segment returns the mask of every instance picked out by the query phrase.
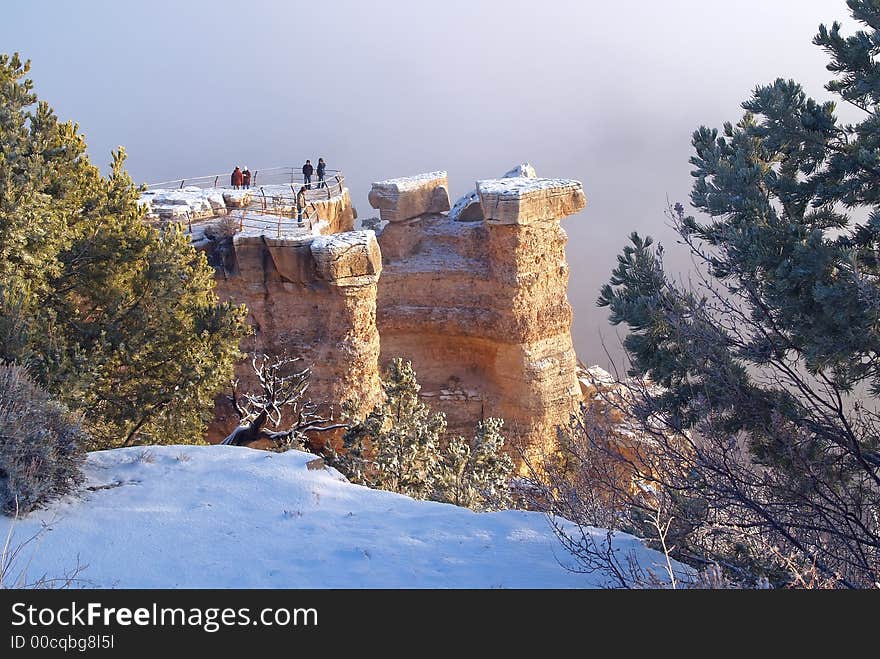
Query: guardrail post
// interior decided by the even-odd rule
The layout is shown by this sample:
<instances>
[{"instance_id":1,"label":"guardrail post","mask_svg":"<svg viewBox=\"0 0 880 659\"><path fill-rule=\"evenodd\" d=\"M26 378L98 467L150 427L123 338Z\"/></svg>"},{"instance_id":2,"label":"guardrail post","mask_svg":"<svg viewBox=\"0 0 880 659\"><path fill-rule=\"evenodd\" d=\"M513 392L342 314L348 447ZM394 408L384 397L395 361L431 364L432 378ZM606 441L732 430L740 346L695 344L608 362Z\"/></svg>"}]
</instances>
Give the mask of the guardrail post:
<instances>
[{"instance_id":1,"label":"guardrail post","mask_svg":"<svg viewBox=\"0 0 880 659\"><path fill-rule=\"evenodd\" d=\"M252 186L256 188L256 184L257 176L259 172L260 171L256 170L255 171L252 178Z\"/></svg>"},{"instance_id":2,"label":"guardrail post","mask_svg":"<svg viewBox=\"0 0 880 659\"><path fill-rule=\"evenodd\" d=\"M219 178L219 174L218 176L215 176L214 183L213 187L216 188L218 183Z\"/></svg>"},{"instance_id":3,"label":"guardrail post","mask_svg":"<svg viewBox=\"0 0 880 659\"><path fill-rule=\"evenodd\" d=\"M260 187L261 197L261 209L264 213L267 209L266 198L264 190L262 186Z\"/></svg>"},{"instance_id":4,"label":"guardrail post","mask_svg":"<svg viewBox=\"0 0 880 659\"><path fill-rule=\"evenodd\" d=\"M185 179L182 179L180 184L179 189L182 189L184 187Z\"/></svg>"}]
</instances>

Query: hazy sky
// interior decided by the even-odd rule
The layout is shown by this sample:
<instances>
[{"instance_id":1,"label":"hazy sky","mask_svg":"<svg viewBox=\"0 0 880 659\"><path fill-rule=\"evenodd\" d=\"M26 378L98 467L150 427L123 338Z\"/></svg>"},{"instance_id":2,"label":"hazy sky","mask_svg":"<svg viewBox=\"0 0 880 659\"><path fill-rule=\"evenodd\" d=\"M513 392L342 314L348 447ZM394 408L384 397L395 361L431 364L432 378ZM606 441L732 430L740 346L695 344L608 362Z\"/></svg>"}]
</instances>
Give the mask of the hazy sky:
<instances>
[{"instance_id":1,"label":"hazy sky","mask_svg":"<svg viewBox=\"0 0 880 659\"><path fill-rule=\"evenodd\" d=\"M19 51L32 61L37 93L51 103L62 118L78 121L96 162L106 166L111 148L126 146L130 173L139 183L226 172L238 163L260 168L326 158L329 168L344 170L361 218L374 214L365 197L373 180L441 169L448 170L453 199L472 189L476 179L494 177L523 161L533 162L540 175L581 179L589 201L586 211L566 220L576 347L583 361L606 364L598 334L618 342L595 300L631 230L652 234L671 247L673 241L662 214L667 199L686 202L690 186L690 133L701 124L716 126L740 116L739 104L756 84L782 77L796 78L815 96L826 99L826 54L810 43L819 23L848 18L844 0L690 0L570 1L464 0L432 2L344 0L300 2L247 0L198 2L40 1L5 3L0 32L0 52Z\"/></svg>"}]
</instances>

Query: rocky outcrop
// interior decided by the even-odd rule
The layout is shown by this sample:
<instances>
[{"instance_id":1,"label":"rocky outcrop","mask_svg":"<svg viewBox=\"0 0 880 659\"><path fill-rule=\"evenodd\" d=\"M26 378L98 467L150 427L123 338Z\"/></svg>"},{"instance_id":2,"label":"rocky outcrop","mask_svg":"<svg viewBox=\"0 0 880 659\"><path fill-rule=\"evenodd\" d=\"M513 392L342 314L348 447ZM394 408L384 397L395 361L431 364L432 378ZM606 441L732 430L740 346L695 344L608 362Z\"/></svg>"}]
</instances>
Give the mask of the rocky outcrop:
<instances>
[{"instance_id":1,"label":"rocky outcrop","mask_svg":"<svg viewBox=\"0 0 880 659\"><path fill-rule=\"evenodd\" d=\"M381 271L381 257L375 233L369 230L361 230L327 236L318 236L311 242L310 250L315 263L317 276L321 279L334 282L340 286L354 286L374 281Z\"/></svg>"},{"instance_id":2,"label":"rocky outcrop","mask_svg":"<svg viewBox=\"0 0 880 659\"><path fill-rule=\"evenodd\" d=\"M290 185L268 185L244 190L222 188L201 188L192 186L176 189L152 189L142 192L138 202L146 211L146 219L150 221L184 222L188 224L219 218L234 211L237 218L241 212L266 215L270 217L282 216L289 219L296 214L295 188ZM353 230L357 213L351 202L349 190L343 187L341 191L337 188L326 188L309 190L307 196L308 213L321 222L320 233L338 233ZM333 190L337 193L327 197L324 190Z\"/></svg>"},{"instance_id":3,"label":"rocky outcrop","mask_svg":"<svg viewBox=\"0 0 880 659\"><path fill-rule=\"evenodd\" d=\"M313 401L333 403L328 411L338 414L340 404L349 400L359 412L369 410L381 394L378 374L379 338L376 322L376 298L381 262L375 235L372 231L358 231L329 236L306 236L295 239L276 239L266 236L238 235L234 239L235 274L217 279L217 293L223 299L246 304L254 332L241 346L243 351L302 357L303 363L313 370L308 394ZM237 419L226 405L218 405L216 420L209 430L209 441L220 440L235 427ZM256 385L248 360L235 368L243 392Z\"/></svg>"},{"instance_id":4,"label":"rocky outcrop","mask_svg":"<svg viewBox=\"0 0 880 659\"><path fill-rule=\"evenodd\" d=\"M417 175L387 180L373 183L369 196L369 201L372 207L380 211L382 221L395 222L403 221L430 213L440 213L450 210L447 175L445 170Z\"/></svg>"},{"instance_id":5,"label":"rocky outcrop","mask_svg":"<svg viewBox=\"0 0 880 659\"><path fill-rule=\"evenodd\" d=\"M352 231L355 215L347 191L330 199L311 199L322 221L306 227L290 221L284 226L263 207L279 208L285 193L265 185L260 197L282 199L233 213L230 221L215 220L218 229L239 221L234 237L216 240L193 224L193 242L206 249L217 270L217 291L221 298L247 304L254 333L242 346L242 351L301 356L312 369L311 399L338 404L348 400L363 414L380 398L379 366L398 356L413 360L426 402L447 414L450 432L470 435L477 420L491 415L505 419L507 439L538 453L554 448L557 425L564 423L584 398L570 333L572 313L566 294L569 272L565 257L566 235L559 220L585 207L583 188L576 180L537 178L531 166L521 165L500 179L479 180L473 193L456 202L456 211L446 214L450 207L446 172L436 172L374 183L369 198L381 217L364 223L374 229ZM210 438L224 438L237 422L231 411L221 405ZM248 361L236 368L244 390L254 384ZM182 207L171 194L162 204Z\"/></svg>"},{"instance_id":6,"label":"rocky outcrop","mask_svg":"<svg viewBox=\"0 0 880 659\"><path fill-rule=\"evenodd\" d=\"M482 212L486 222L496 224L510 224L523 225L546 222L550 218L562 218L577 212L585 207L585 196L580 182L564 179L536 179L521 177L478 181L477 186Z\"/></svg>"},{"instance_id":7,"label":"rocky outcrop","mask_svg":"<svg viewBox=\"0 0 880 659\"><path fill-rule=\"evenodd\" d=\"M458 200L449 212L449 218L461 221L479 221L483 219L483 215L478 192L474 190ZM537 178L537 174L533 166L529 163L524 163L515 167L503 174L501 178L523 177L528 178Z\"/></svg>"},{"instance_id":8,"label":"rocky outcrop","mask_svg":"<svg viewBox=\"0 0 880 659\"><path fill-rule=\"evenodd\" d=\"M251 202L255 192L249 189L247 190L232 190L223 192L223 198L225 205L228 209L237 208L243 208L248 206Z\"/></svg>"},{"instance_id":9,"label":"rocky outcrop","mask_svg":"<svg viewBox=\"0 0 880 659\"><path fill-rule=\"evenodd\" d=\"M168 221L191 221L215 217L226 214L227 207L222 193L214 189L203 189L196 187L186 187L181 189L167 190L150 190L142 192L138 203L145 208L148 219Z\"/></svg>"},{"instance_id":10,"label":"rocky outcrop","mask_svg":"<svg viewBox=\"0 0 880 659\"><path fill-rule=\"evenodd\" d=\"M482 416L504 417L508 438L539 451L553 447L556 425L565 422L581 400L576 358L570 335L572 312L567 299L568 268L564 250L567 237L558 220L585 207L582 185L577 181L520 177L478 182L476 192L485 220L476 222L458 221L433 211L385 225L379 237L384 269L379 284L377 320L381 337L381 361L398 356L412 359L422 385L422 395L434 406L446 412L452 432L468 433ZM405 179L395 180L400 188L409 185Z\"/></svg>"},{"instance_id":11,"label":"rocky outcrop","mask_svg":"<svg viewBox=\"0 0 880 659\"><path fill-rule=\"evenodd\" d=\"M327 223L325 233L334 234L353 230L357 216L357 212L351 201L348 188L342 188L342 194L325 199L315 200L311 202L319 219Z\"/></svg>"}]
</instances>

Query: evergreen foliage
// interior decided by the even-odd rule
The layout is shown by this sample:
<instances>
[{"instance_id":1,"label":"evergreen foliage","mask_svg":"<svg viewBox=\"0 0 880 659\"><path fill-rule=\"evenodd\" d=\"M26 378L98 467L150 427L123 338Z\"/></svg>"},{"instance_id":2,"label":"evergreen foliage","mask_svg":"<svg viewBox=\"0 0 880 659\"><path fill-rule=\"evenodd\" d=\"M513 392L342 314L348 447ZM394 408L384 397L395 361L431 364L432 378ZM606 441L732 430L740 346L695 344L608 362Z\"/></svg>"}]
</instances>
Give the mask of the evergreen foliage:
<instances>
[{"instance_id":1,"label":"evergreen foliage","mask_svg":"<svg viewBox=\"0 0 880 659\"><path fill-rule=\"evenodd\" d=\"M477 510L505 508L511 506L510 481L513 471L513 461L503 450L504 439L501 433L504 420L496 418L487 418L477 424L472 442L460 436L451 439L441 454L441 467L438 472L436 489L440 500Z\"/></svg>"},{"instance_id":2,"label":"evergreen foliage","mask_svg":"<svg viewBox=\"0 0 880 659\"><path fill-rule=\"evenodd\" d=\"M25 364L41 385L75 411L82 411L96 447L103 448L141 443L181 443L199 441L215 395L230 380L239 342L246 332L244 309L218 301L213 291L213 274L203 254L194 251L187 236L175 227L161 230L144 223L136 188L124 170L125 150L114 152L110 176L104 178L85 156L85 142L74 123L60 123L46 102L38 100L26 75L30 67L17 56L0 55L0 327L0 360Z\"/></svg>"},{"instance_id":3,"label":"evergreen foliage","mask_svg":"<svg viewBox=\"0 0 880 659\"><path fill-rule=\"evenodd\" d=\"M385 399L364 419L351 425L343 439L343 450L331 456L331 463L355 482L379 489L389 490L420 499L430 499L483 510L502 506L509 503L508 485L513 469L512 461L503 451L504 440L501 434L502 420L489 418L479 423L472 443L460 437L443 442L447 426L445 415L441 412L433 412L419 399L420 386L410 362L397 358L391 362L384 384Z\"/></svg>"},{"instance_id":4,"label":"evergreen foliage","mask_svg":"<svg viewBox=\"0 0 880 659\"><path fill-rule=\"evenodd\" d=\"M880 428L877 405L880 386L880 194L880 4L875 0L848 0L852 15L867 28L845 38L839 24L821 28L814 41L832 56L828 69L838 76L826 88L865 114L859 123L843 124L837 119L835 102L816 102L794 81L781 79L755 89L739 122L716 129L702 127L694 133L692 205L707 219L690 217L679 203L669 213L682 240L702 268L700 286L679 284L664 271L662 249L633 233L598 301L609 309L612 323L630 327L624 343L631 360L631 376L651 379L666 390L648 392L640 411L644 420L661 413L675 433L697 432L688 452L678 452L675 460L688 466L679 480L662 484L700 500L704 526L711 522L742 538L736 552L752 546L753 556L726 556L741 566L765 558L768 547L781 547L842 585L869 585L880 579Z\"/></svg>"}]
</instances>

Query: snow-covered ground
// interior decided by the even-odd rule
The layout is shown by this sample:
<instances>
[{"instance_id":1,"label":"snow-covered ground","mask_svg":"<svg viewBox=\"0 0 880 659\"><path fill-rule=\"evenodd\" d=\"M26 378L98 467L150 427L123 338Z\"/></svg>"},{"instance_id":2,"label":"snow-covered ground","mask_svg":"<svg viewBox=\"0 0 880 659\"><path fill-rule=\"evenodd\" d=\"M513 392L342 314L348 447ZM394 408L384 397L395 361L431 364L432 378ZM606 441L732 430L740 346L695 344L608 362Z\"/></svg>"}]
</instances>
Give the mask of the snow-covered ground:
<instances>
[{"instance_id":1,"label":"snow-covered ground","mask_svg":"<svg viewBox=\"0 0 880 659\"><path fill-rule=\"evenodd\" d=\"M171 221L200 220L236 211L262 199L266 201L267 208L275 208L280 212L289 213L295 206L295 196L300 184L290 185L275 184L236 190L228 187L204 188L193 186L172 189L154 188L140 193L138 203L146 209L147 219L162 219ZM327 190L314 187L306 192L306 201L327 200Z\"/></svg>"},{"instance_id":2,"label":"snow-covered ground","mask_svg":"<svg viewBox=\"0 0 880 659\"><path fill-rule=\"evenodd\" d=\"M571 588L604 586L607 580L600 574L575 574L560 565L570 560L557 542L543 514L513 511L480 514L447 504L426 502L350 484L333 469L309 470L305 464L315 456L295 451L279 454L229 446L170 446L122 449L91 453L86 464L87 481L78 493L14 523L12 546L37 532L45 522L51 529L25 550L11 571L15 576L26 567L29 582L42 576L57 577L70 572L78 562L86 567L79 575L82 587L181 588ZM620 536L617 546L622 553L634 551L640 563L663 575L663 557L629 536ZM5 538L12 520L0 516L0 538Z\"/></svg>"}]
</instances>

